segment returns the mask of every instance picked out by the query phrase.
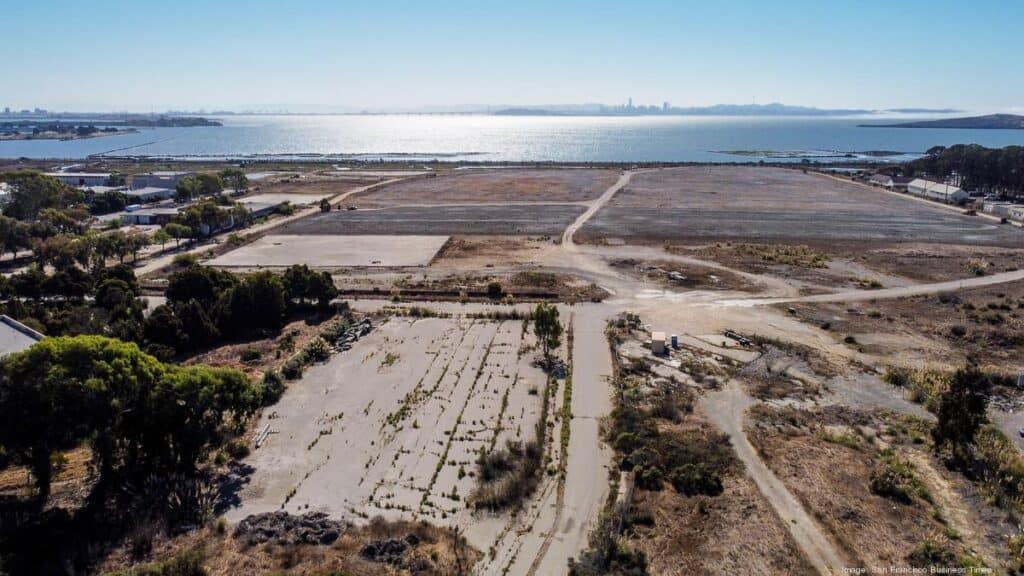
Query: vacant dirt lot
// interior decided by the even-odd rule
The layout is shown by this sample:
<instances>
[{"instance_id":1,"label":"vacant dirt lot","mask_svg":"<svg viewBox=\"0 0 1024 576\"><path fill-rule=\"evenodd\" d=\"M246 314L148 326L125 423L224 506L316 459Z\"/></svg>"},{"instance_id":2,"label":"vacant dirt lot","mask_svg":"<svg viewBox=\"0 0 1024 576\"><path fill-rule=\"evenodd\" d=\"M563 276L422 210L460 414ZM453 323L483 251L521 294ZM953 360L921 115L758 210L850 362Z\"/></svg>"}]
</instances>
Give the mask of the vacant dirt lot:
<instances>
[{"instance_id":1,"label":"vacant dirt lot","mask_svg":"<svg viewBox=\"0 0 1024 576\"><path fill-rule=\"evenodd\" d=\"M913 553L926 541L955 555L950 566L958 566L967 550L973 550L984 558L988 566L1001 566L1006 561L1004 535L1010 527L990 515L983 517L973 509L977 493L966 480L944 470L910 435L927 435L926 429L915 430L894 416L833 406L818 411L763 406L756 407L747 433L767 464L845 553L852 567L914 565ZM891 470L894 462L903 469L906 497L884 492L877 480L882 470Z\"/></svg>"},{"instance_id":2,"label":"vacant dirt lot","mask_svg":"<svg viewBox=\"0 0 1024 576\"><path fill-rule=\"evenodd\" d=\"M561 169L515 169L454 171L440 177L416 179L387 186L352 198L350 203L363 207L389 207L401 205L431 204L530 202L537 201L564 203L593 200L616 181L618 171L610 170L565 168Z\"/></svg>"},{"instance_id":3,"label":"vacant dirt lot","mask_svg":"<svg viewBox=\"0 0 1024 576\"><path fill-rule=\"evenodd\" d=\"M701 166L659 170L636 174L626 188L584 226L576 238L594 241L606 238L623 238L652 241L687 239L733 239L795 241L893 242L933 242L1017 246L1024 244L1024 233L1019 229L976 217L963 216L951 211L856 184L796 170L778 168Z\"/></svg>"},{"instance_id":4,"label":"vacant dirt lot","mask_svg":"<svg viewBox=\"0 0 1024 576\"><path fill-rule=\"evenodd\" d=\"M852 344L869 353L889 358L895 363L918 362L942 364L952 368L958 367L969 358L1002 371L1011 372L1024 370L1024 283L1014 282L990 287L941 294L847 304L839 303L794 303L779 306L802 320L831 332L838 338L853 337Z\"/></svg>"},{"instance_id":5,"label":"vacant dirt lot","mask_svg":"<svg viewBox=\"0 0 1024 576\"><path fill-rule=\"evenodd\" d=\"M335 517L356 518L425 519L437 524L460 525L475 546L484 551L496 542L508 519L502 516L472 516L465 503L475 486L477 451L503 445L508 440L530 440L539 414L545 379L542 371L531 366L532 337L524 336L522 321L496 322L435 318L416 320L393 318L359 341L350 351L335 355L326 363L312 368L265 414L257 429L270 425L270 438L245 461L256 469L248 486L241 493L242 506L227 514L234 521L251 514L282 509L293 512L324 511Z\"/></svg>"},{"instance_id":6,"label":"vacant dirt lot","mask_svg":"<svg viewBox=\"0 0 1024 576\"><path fill-rule=\"evenodd\" d=\"M339 174L331 173L293 172L289 173L276 174L254 182L250 187L250 192L262 194L319 194L332 196L355 188L383 180L379 177L363 177L356 179Z\"/></svg>"},{"instance_id":7,"label":"vacant dirt lot","mask_svg":"<svg viewBox=\"0 0 1024 576\"><path fill-rule=\"evenodd\" d=\"M286 234L345 234L448 235L455 234L532 235L557 235L586 209L582 206L567 204L550 204L546 205L471 206L458 205L421 207L400 207L365 210L338 210L327 213L320 213L284 226L281 231Z\"/></svg>"}]
</instances>

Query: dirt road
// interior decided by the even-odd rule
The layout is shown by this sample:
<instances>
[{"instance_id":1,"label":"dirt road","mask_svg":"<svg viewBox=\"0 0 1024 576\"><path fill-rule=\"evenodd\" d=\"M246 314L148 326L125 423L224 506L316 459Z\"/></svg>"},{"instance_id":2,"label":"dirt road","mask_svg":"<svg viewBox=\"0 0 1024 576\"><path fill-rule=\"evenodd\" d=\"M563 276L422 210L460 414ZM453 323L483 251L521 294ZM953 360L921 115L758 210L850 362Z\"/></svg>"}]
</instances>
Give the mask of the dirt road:
<instances>
[{"instance_id":1,"label":"dirt road","mask_svg":"<svg viewBox=\"0 0 1024 576\"><path fill-rule=\"evenodd\" d=\"M613 186L609 187L601 196L591 203L589 208L582 214L569 226L565 230L562 237L562 246L568 251L575 251L576 247L573 241L573 237L578 230L620 190L628 184L635 171L624 171Z\"/></svg>"},{"instance_id":2,"label":"dirt road","mask_svg":"<svg viewBox=\"0 0 1024 576\"><path fill-rule=\"evenodd\" d=\"M745 307L799 302L812 303L848 302L901 298L968 289L1024 280L1024 269L950 281L873 290L856 290L806 296L783 298L755 298L723 300L717 302L718 305L725 306Z\"/></svg>"},{"instance_id":3,"label":"dirt road","mask_svg":"<svg viewBox=\"0 0 1024 576\"><path fill-rule=\"evenodd\" d=\"M789 529L795 540L815 568L822 574L840 574L845 564L832 543L783 483L764 463L748 440L743 428L744 413L755 401L747 396L734 381L721 390L705 395L700 402L709 419L719 428L728 435L736 453L745 466L749 475Z\"/></svg>"}]
</instances>

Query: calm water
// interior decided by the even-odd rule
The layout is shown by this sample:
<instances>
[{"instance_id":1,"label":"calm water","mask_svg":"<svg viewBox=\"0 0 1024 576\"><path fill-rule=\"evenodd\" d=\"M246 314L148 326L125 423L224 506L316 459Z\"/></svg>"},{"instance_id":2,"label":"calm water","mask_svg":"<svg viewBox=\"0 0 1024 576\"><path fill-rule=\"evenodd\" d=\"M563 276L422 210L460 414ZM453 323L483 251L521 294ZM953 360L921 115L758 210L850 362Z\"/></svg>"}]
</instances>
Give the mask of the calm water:
<instances>
[{"instance_id":1,"label":"calm water","mask_svg":"<svg viewBox=\"0 0 1024 576\"><path fill-rule=\"evenodd\" d=\"M697 117L510 117L475 115L407 115L339 116L233 116L220 118L223 127L143 129L141 133L75 141L0 141L0 157L59 158L78 159L97 154L126 155L145 157L241 158L253 157L301 158L311 156L327 159L364 158L390 158L504 161L743 161L753 158L719 153L724 150L815 151L856 152L887 149L916 155L937 144L976 143L992 147L1024 143L1024 130L975 130L858 128L859 123L887 123L893 119L835 118Z\"/></svg>"}]
</instances>

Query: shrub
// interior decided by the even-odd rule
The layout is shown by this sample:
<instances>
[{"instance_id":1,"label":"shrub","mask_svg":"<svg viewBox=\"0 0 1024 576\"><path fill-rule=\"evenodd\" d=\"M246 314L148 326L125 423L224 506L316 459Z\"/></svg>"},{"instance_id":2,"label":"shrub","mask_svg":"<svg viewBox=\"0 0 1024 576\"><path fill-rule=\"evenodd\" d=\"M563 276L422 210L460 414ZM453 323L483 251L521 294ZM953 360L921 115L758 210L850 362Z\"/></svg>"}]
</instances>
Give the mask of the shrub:
<instances>
[{"instance_id":1,"label":"shrub","mask_svg":"<svg viewBox=\"0 0 1024 576\"><path fill-rule=\"evenodd\" d=\"M921 568L927 568L933 566L944 568L950 568L956 564L956 557L954 552L946 542L942 542L930 537L923 541L908 555L907 559L911 566Z\"/></svg>"},{"instance_id":2,"label":"shrub","mask_svg":"<svg viewBox=\"0 0 1024 576\"><path fill-rule=\"evenodd\" d=\"M283 394L285 387L284 380L281 374L275 371L269 371L264 374L262 382L262 402L264 406L273 404L277 402Z\"/></svg>"},{"instance_id":3,"label":"shrub","mask_svg":"<svg viewBox=\"0 0 1024 576\"><path fill-rule=\"evenodd\" d=\"M303 357L308 362L321 362L327 359L330 354L330 350L325 340L321 337L317 336L308 343L303 350Z\"/></svg>"},{"instance_id":4,"label":"shrub","mask_svg":"<svg viewBox=\"0 0 1024 576\"><path fill-rule=\"evenodd\" d=\"M492 299L500 299L503 293L502 287L499 282L494 281L489 283L487 287L487 296Z\"/></svg>"},{"instance_id":5,"label":"shrub","mask_svg":"<svg viewBox=\"0 0 1024 576\"><path fill-rule=\"evenodd\" d=\"M712 496L720 495L723 491L721 479L717 472L701 463L687 463L672 470L670 480L675 490L687 496L694 496L700 494Z\"/></svg>"},{"instance_id":6,"label":"shrub","mask_svg":"<svg viewBox=\"0 0 1024 576\"><path fill-rule=\"evenodd\" d=\"M884 454L882 459L871 472L870 479L870 490L877 495L905 504L911 504L915 496L927 502L931 502L931 496L923 482L916 475L910 463L892 454Z\"/></svg>"},{"instance_id":7,"label":"shrub","mask_svg":"<svg viewBox=\"0 0 1024 576\"><path fill-rule=\"evenodd\" d=\"M241 362L246 364L250 364L258 362L261 358L262 354L259 350L254 349L246 349L241 352L240 357Z\"/></svg>"},{"instance_id":8,"label":"shrub","mask_svg":"<svg viewBox=\"0 0 1024 576\"><path fill-rule=\"evenodd\" d=\"M300 358L294 357L285 362L281 369L281 373L286 380L293 380L301 378L303 373L303 364Z\"/></svg>"},{"instance_id":9,"label":"shrub","mask_svg":"<svg viewBox=\"0 0 1024 576\"><path fill-rule=\"evenodd\" d=\"M190 253L183 253L175 256L173 260L173 265L182 268L190 267L198 264L199 261L197 255Z\"/></svg>"}]
</instances>

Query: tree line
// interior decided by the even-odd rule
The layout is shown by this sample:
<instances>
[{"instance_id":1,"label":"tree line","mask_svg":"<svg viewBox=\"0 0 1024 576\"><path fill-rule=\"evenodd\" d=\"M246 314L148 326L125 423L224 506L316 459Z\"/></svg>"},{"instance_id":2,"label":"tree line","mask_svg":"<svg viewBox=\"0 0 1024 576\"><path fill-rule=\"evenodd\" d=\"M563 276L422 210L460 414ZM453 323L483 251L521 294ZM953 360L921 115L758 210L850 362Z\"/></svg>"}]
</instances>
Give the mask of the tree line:
<instances>
[{"instance_id":1,"label":"tree line","mask_svg":"<svg viewBox=\"0 0 1024 576\"><path fill-rule=\"evenodd\" d=\"M1024 146L1009 146L1002 148L988 148L975 144L965 145L960 144L949 147L937 146L929 149L923 157L907 163L903 167L904 175L913 177L926 175L938 179L951 179L958 185L968 190L976 190L1018 198L1024 196Z\"/></svg>"},{"instance_id":2,"label":"tree line","mask_svg":"<svg viewBox=\"0 0 1024 576\"><path fill-rule=\"evenodd\" d=\"M204 366L183 367L165 364L140 350L138 345L100 336L88 335L45 339L25 351L8 356L0 364L0 442L8 459L29 469L36 484L39 499L44 502L50 491L54 463L61 453L87 442L91 445L102 483L125 474L192 471L205 459L211 446L217 445L224 426L240 422L262 404L261 388L237 370Z\"/></svg>"}]
</instances>

